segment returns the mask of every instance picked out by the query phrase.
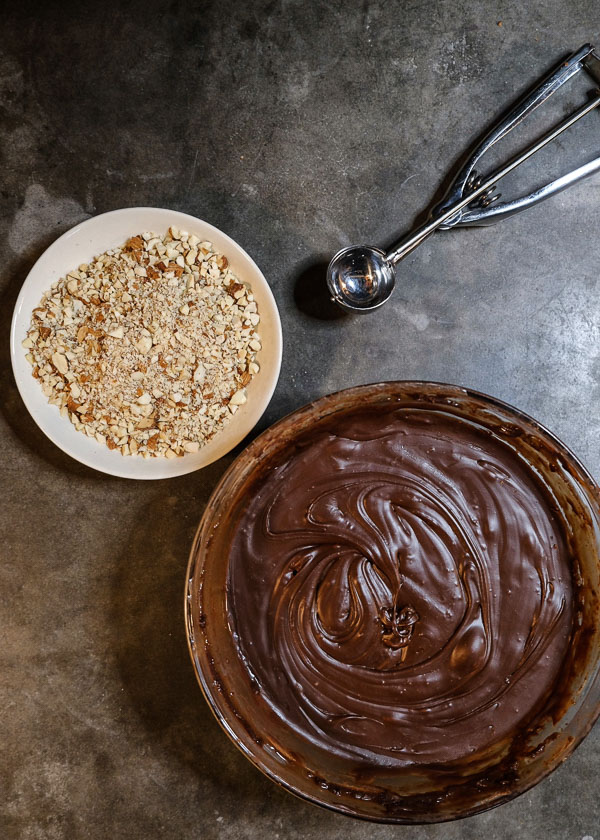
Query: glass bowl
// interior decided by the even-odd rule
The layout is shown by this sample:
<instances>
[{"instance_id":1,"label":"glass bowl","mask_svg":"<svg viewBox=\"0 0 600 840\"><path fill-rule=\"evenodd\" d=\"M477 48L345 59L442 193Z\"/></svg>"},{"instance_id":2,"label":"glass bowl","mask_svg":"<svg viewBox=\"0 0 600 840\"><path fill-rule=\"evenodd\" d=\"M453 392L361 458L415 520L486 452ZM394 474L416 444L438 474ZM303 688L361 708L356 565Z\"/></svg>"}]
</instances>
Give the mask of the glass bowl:
<instances>
[{"instance_id":1,"label":"glass bowl","mask_svg":"<svg viewBox=\"0 0 600 840\"><path fill-rule=\"evenodd\" d=\"M432 823L464 817L492 808L528 790L565 760L590 730L600 711L600 624L598 620L600 585L600 489L566 446L534 420L514 408L485 395L454 386L427 382L390 382L356 387L323 397L280 420L251 443L225 473L207 505L191 551L187 579L185 606L188 642L197 677L209 705L226 733L258 769L289 791L316 804L359 818L391 823ZM371 768L367 774L329 754L286 723L268 704L258 701L256 688L239 656L228 612L227 584L231 530L261 476L303 436L331 422L333 418L365 407L423 409L460 418L490 433L524 460L554 499L572 557L575 588L574 627L555 692L538 715L522 726L510 746L491 749L485 760L462 766L459 776L453 767L441 765L395 769Z\"/></svg>"}]
</instances>

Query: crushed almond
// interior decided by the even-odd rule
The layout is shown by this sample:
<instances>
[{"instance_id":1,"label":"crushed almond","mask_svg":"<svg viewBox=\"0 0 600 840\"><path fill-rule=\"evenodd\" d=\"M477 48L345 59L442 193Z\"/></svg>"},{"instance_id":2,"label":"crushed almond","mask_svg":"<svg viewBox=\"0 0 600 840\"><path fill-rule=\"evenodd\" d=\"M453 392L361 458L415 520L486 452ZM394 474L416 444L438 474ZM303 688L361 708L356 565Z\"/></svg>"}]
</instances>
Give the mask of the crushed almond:
<instances>
[{"instance_id":1,"label":"crushed almond","mask_svg":"<svg viewBox=\"0 0 600 840\"><path fill-rule=\"evenodd\" d=\"M172 458L194 452L211 439L248 399L247 387L259 369L255 356L262 346L257 331L260 317L250 288L233 275L226 257L215 252L212 245L173 227L163 236L147 232L130 237L124 246L109 250L55 282L32 313L32 323L22 344L44 393L76 429L123 455Z\"/></svg>"}]
</instances>

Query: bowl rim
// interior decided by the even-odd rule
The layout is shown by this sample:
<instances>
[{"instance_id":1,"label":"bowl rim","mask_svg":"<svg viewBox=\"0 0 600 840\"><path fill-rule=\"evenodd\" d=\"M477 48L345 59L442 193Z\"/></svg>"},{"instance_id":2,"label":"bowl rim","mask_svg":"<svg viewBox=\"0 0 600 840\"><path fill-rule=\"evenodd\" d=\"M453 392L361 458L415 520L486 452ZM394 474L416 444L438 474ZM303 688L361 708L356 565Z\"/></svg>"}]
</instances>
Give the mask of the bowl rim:
<instances>
[{"instance_id":1,"label":"bowl rim","mask_svg":"<svg viewBox=\"0 0 600 840\"><path fill-rule=\"evenodd\" d=\"M69 456L95 470L121 478L144 480L157 480L185 475L207 466L230 452L250 433L267 408L278 382L282 362L283 340L280 315L272 289L258 265L242 246L221 229L198 217L177 210L148 206L136 206L115 209L95 215L71 227L52 242L40 255L28 272L19 292L12 315L9 339L13 376L25 408L44 435ZM24 374L23 359L25 352L21 346L23 326L29 324L31 309L24 303L38 284L37 278L42 271L50 272L51 261L66 262L60 255L65 246L89 237L103 238L102 227L122 219L123 230L120 243L105 245L103 249L119 246L131 233L127 228L136 224L135 219L141 216L155 217L155 224L163 228L168 221L179 226L201 227L206 238L214 237L221 240L241 262L245 263L254 276L252 283L254 292L258 281L260 302L271 325L270 341L260 361L260 389L222 430L197 453L172 460L161 458L142 459L138 456L122 456L115 450L107 457L104 444L97 444L73 428L67 431L67 437L72 438L71 432L85 439L79 449L79 438L73 438L73 445L63 439L53 428L58 419L55 406L49 405L45 396L32 395L30 376ZM227 443L218 444L221 434L236 429L235 418L240 431L228 435ZM97 245L89 238L89 251L97 252ZM55 281L51 275L39 296ZM64 429L63 423L70 425L64 418L60 418L60 427ZM69 265L64 264L64 271L69 270ZM138 459L134 465L132 458Z\"/></svg>"},{"instance_id":2,"label":"bowl rim","mask_svg":"<svg viewBox=\"0 0 600 840\"><path fill-rule=\"evenodd\" d=\"M440 816L432 813L431 818L415 820L390 816L379 816L356 812L349 808L324 801L317 796L297 788L263 764L238 736L216 702L197 655L191 606L192 586L200 559L199 547L212 501L228 481L241 459L250 457L253 451L261 448L261 440L292 418L304 416L320 405L331 403L341 395L375 393L390 386L422 388L431 387L442 389L447 396L471 397L511 414L548 438L569 463L579 471L600 510L600 486L577 456L553 433L529 414L500 399L474 389L432 380L385 380L345 388L326 394L287 413L254 439L232 462L216 484L207 502L191 546L188 562L184 595L184 613L187 644L197 681L210 710L229 739L250 761L262 773L279 786L300 799L327 810L369 823L405 825L438 824L460 820L486 812L524 794L552 773L568 758L587 736L600 716L600 702L594 712L553 763L516 791L497 796L491 801L483 799L476 805L455 816ZM599 669L593 679L599 679Z\"/></svg>"}]
</instances>

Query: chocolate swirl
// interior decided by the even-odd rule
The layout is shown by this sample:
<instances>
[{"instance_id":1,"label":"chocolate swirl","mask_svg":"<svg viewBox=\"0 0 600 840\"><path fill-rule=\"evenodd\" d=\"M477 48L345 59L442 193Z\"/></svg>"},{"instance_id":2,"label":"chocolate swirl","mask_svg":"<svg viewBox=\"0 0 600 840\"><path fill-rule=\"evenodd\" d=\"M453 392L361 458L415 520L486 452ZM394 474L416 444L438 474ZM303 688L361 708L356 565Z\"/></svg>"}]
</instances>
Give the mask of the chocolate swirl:
<instances>
[{"instance_id":1,"label":"chocolate swirl","mask_svg":"<svg viewBox=\"0 0 600 840\"><path fill-rule=\"evenodd\" d=\"M232 535L228 593L230 616L243 659L265 702L306 738L334 754L365 763L393 766L447 762L470 756L509 736L541 706L556 680L571 632L573 598L568 553L550 498L530 468L507 446L471 423L427 410L399 410L387 413L367 411L345 417L301 443L262 479Z\"/></svg>"}]
</instances>

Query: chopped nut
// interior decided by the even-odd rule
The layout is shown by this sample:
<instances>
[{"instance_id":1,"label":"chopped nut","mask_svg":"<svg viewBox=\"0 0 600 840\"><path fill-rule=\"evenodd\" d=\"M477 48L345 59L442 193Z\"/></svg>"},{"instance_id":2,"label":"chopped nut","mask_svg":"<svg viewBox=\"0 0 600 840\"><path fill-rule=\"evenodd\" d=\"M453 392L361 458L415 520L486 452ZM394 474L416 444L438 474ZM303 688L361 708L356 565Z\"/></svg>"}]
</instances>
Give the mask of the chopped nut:
<instances>
[{"instance_id":1,"label":"chopped nut","mask_svg":"<svg viewBox=\"0 0 600 840\"><path fill-rule=\"evenodd\" d=\"M244 389L240 389L233 394L230 401L232 405L241 405L245 403L247 399Z\"/></svg>"},{"instance_id":2,"label":"chopped nut","mask_svg":"<svg viewBox=\"0 0 600 840\"><path fill-rule=\"evenodd\" d=\"M58 371L62 374L66 374L68 370L68 362L65 356L59 352L55 352L51 358L54 365Z\"/></svg>"},{"instance_id":3,"label":"chopped nut","mask_svg":"<svg viewBox=\"0 0 600 840\"><path fill-rule=\"evenodd\" d=\"M152 428L154 424L154 420L150 417L146 418L143 418L138 421L136 425L138 429L147 429Z\"/></svg>"},{"instance_id":4,"label":"chopped nut","mask_svg":"<svg viewBox=\"0 0 600 840\"><path fill-rule=\"evenodd\" d=\"M137 341L135 345L140 352L144 354L148 353L152 347L152 339L148 336L144 335Z\"/></svg>"},{"instance_id":5,"label":"chopped nut","mask_svg":"<svg viewBox=\"0 0 600 840\"><path fill-rule=\"evenodd\" d=\"M193 375L193 379L195 382L202 383L205 381L206 375L206 368L200 361L197 365Z\"/></svg>"},{"instance_id":6,"label":"chopped nut","mask_svg":"<svg viewBox=\"0 0 600 840\"><path fill-rule=\"evenodd\" d=\"M144 241L140 235L132 237L127 241L125 248L126 251L141 250L144 246Z\"/></svg>"},{"instance_id":7,"label":"chopped nut","mask_svg":"<svg viewBox=\"0 0 600 840\"><path fill-rule=\"evenodd\" d=\"M193 347L193 341L186 334L181 331L175 331L175 336L176 340L187 347Z\"/></svg>"}]
</instances>

